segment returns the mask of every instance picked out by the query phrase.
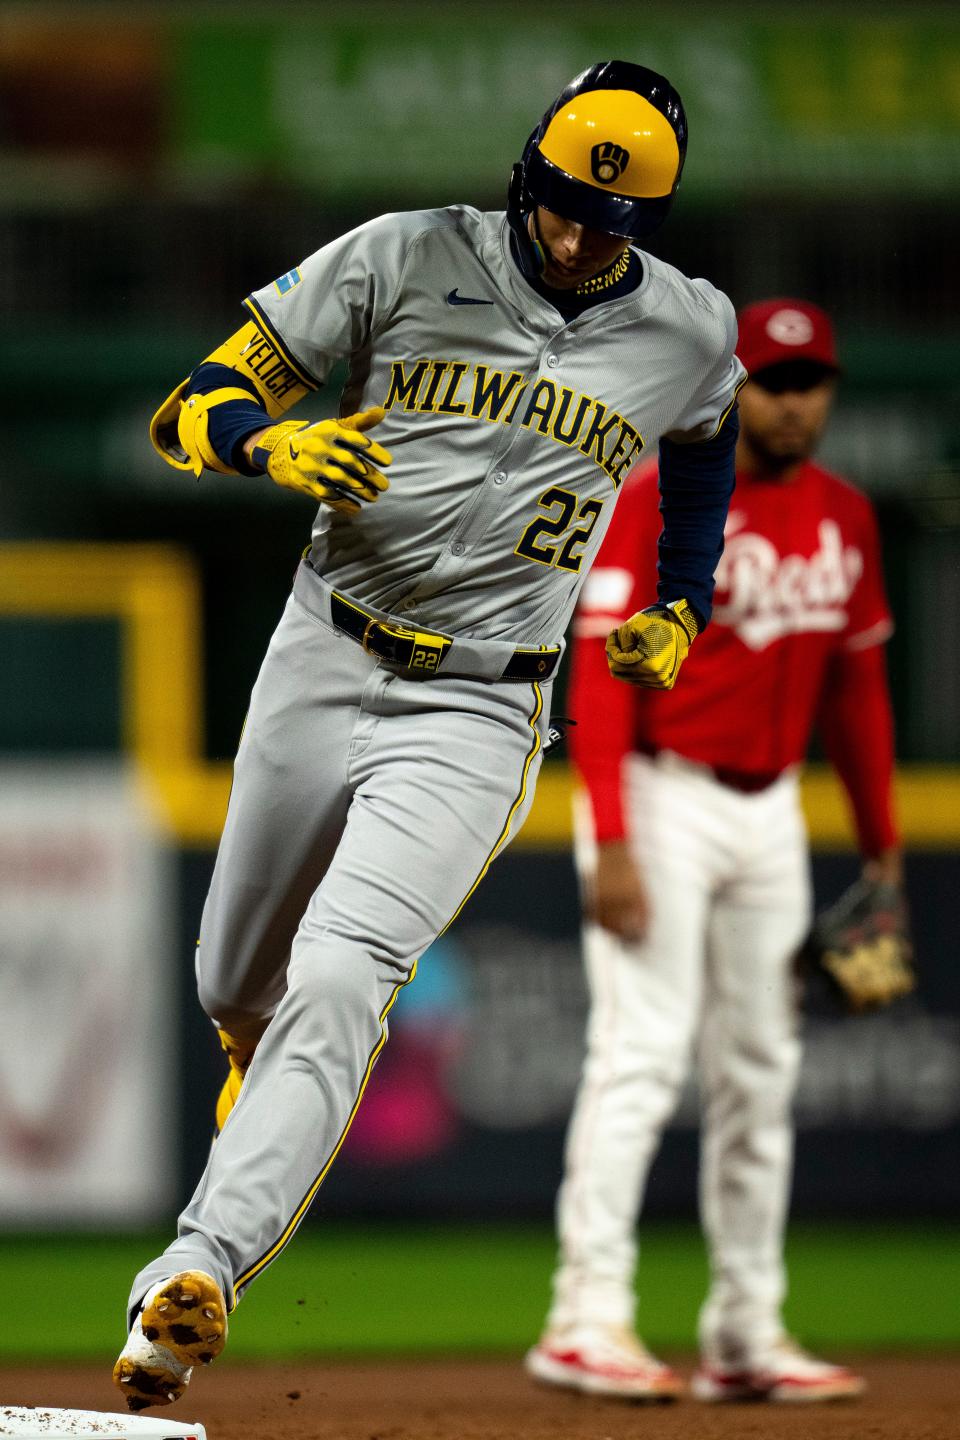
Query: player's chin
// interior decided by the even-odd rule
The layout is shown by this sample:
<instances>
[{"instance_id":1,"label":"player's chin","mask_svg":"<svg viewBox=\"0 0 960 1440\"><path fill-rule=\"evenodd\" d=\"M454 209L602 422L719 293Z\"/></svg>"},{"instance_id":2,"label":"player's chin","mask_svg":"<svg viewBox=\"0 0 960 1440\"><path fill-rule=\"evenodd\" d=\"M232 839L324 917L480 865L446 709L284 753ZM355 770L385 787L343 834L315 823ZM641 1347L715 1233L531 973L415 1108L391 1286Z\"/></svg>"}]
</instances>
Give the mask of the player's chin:
<instances>
[{"instance_id":1,"label":"player's chin","mask_svg":"<svg viewBox=\"0 0 960 1440\"><path fill-rule=\"evenodd\" d=\"M545 271L543 279L550 288L562 291L573 290L581 283L580 278L571 278L560 272L554 271Z\"/></svg>"},{"instance_id":2,"label":"player's chin","mask_svg":"<svg viewBox=\"0 0 960 1440\"><path fill-rule=\"evenodd\" d=\"M796 433L777 435L769 436L765 447L770 460L779 466L786 466L807 459L813 449L810 437Z\"/></svg>"},{"instance_id":3,"label":"player's chin","mask_svg":"<svg viewBox=\"0 0 960 1440\"><path fill-rule=\"evenodd\" d=\"M594 273L591 269L581 267L569 268L549 259L545 266L543 278L550 287L558 289L573 289Z\"/></svg>"}]
</instances>

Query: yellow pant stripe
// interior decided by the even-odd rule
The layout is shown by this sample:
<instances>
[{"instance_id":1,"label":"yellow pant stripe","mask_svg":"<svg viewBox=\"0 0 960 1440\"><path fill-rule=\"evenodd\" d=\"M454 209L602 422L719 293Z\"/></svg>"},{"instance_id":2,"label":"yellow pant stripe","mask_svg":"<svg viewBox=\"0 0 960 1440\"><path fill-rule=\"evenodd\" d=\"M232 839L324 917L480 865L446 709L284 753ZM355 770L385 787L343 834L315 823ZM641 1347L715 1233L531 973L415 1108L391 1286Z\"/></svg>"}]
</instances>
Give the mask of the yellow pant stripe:
<instances>
[{"instance_id":1,"label":"yellow pant stripe","mask_svg":"<svg viewBox=\"0 0 960 1440\"><path fill-rule=\"evenodd\" d=\"M292 1237L311 1204L319 1188L342 1147L351 1126L376 1061L386 1041L385 1020L401 989L413 981L418 966L415 961L408 977L396 985L379 1018L380 1024L379 1037L371 1053L353 1106L337 1142L319 1174L313 1182L281 1235L270 1249L234 1282L229 1307L231 1313L236 1308L239 1291L243 1289L268 1265L274 1260Z\"/></svg>"},{"instance_id":2,"label":"yellow pant stripe","mask_svg":"<svg viewBox=\"0 0 960 1440\"><path fill-rule=\"evenodd\" d=\"M537 723L543 707L543 698L540 686L537 682L533 682L533 689L536 697L534 710L528 721L533 734L533 742L524 762L519 791L509 811L503 827L478 876L447 923L439 933L444 934L456 919L485 876L490 866L500 850L508 840L515 815L525 800L530 767L541 747L541 741Z\"/></svg>"}]
</instances>

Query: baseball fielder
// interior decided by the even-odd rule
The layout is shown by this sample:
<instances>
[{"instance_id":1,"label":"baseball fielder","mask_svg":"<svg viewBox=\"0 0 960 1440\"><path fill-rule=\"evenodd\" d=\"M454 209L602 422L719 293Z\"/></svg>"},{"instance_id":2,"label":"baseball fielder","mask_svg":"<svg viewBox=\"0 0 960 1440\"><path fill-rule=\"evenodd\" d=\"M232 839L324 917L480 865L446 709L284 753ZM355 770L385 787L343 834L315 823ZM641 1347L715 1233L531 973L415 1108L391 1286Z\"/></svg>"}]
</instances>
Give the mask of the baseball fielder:
<instances>
[{"instance_id":1,"label":"baseball fielder","mask_svg":"<svg viewBox=\"0 0 960 1440\"><path fill-rule=\"evenodd\" d=\"M629 468L661 440L665 523L656 603L622 627L618 664L640 684L671 685L692 640L706 624L733 475L734 399L744 371L735 357L735 316L725 296L631 246L664 219L682 171L687 129L681 101L664 77L626 62L603 62L579 75L546 112L514 170L506 214L463 206L383 216L334 241L246 300L247 322L175 390L152 422L156 448L180 468L267 476L320 502L313 534L253 691L223 835L201 925L197 962L200 1002L219 1030L232 1067L217 1113L222 1129L173 1243L135 1277L129 1300L130 1336L113 1372L132 1409L178 1399L196 1362L210 1362L224 1346L227 1312L292 1238L341 1146L387 1034L388 1014L425 948L447 927L527 815L539 767L564 630ZM349 364L339 421L284 420L287 408L323 383L339 359Z\"/></svg>"},{"instance_id":2,"label":"baseball fielder","mask_svg":"<svg viewBox=\"0 0 960 1440\"><path fill-rule=\"evenodd\" d=\"M658 527L656 466L643 466L626 482L616 523L584 588L575 633L570 705L579 722L571 741L587 795L576 828L576 852L586 891L585 955L591 999L587 1055L568 1138L565 1174L558 1201L560 1259L546 1332L526 1361L539 1379L615 1396L672 1398L681 1384L634 1336L635 1226L651 1161L696 1046L702 1099L701 1212L711 1260L711 1287L699 1322L702 1363L692 1385L698 1399L818 1400L860 1393L861 1378L802 1352L783 1332L780 1311L785 1289L782 1249L792 1150L790 1108L800 1057L793 965L810 923L808 859L796 778L815 722L850 797L867 872L900 884L901 863L891 809L892 727L882 645L891 632L872 508L861 492L808 459L828 417L838 368L831 322L819 308L788 298L750 305L740 316L738 354L751 375L741 394L736 484L719 568L713 624L673 694L640 695L608 682L603 639L651 584L649 556Z\"/></svg>"}]
</instances>

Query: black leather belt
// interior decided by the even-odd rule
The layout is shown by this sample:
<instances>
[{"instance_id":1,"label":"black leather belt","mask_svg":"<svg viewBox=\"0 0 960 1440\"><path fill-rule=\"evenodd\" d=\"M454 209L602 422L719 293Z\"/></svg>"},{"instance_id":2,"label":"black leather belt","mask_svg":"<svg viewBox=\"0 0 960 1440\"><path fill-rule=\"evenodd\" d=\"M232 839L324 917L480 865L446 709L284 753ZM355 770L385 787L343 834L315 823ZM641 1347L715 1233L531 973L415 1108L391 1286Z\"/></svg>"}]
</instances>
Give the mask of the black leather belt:
<instances>
[{"instance_id":1,"label":"black leather belt","mask_svg":"<svg viewBox=\"0 0 960 1440\"><path fill-rule=\"evenodd\" d=\"M720 784L744 794L760 793L768 789L779 779L782 772L744 772L724 767L710 766L714 777Z\"/></svg>"},{"instance_id":2,"label":"black leather belt","mask_svg":"<svg viewBox=\"0 0 960 1440\"><path fill-rule=\"evenodd\" d=\"M692 765L697 765L709 770L719 783L743 794L756 794L768 789L781 777L784 771L754 772L741 771L727 767L712 766L709 762L689 761ZM638 752L653 758L662 753L661 748L639 741L634 747ZM681 760L689 758L680 755Z\"/></svg>"},{"instance_id":3,"label":"black leather belt","mask_svg":"<svg viewBox=\"0 0 960 1440\"><path fill-rule=\"evenodd\" d=\"M398 667L419 675L436 674L454 640L442 634L410 628L377 618L351 600L332 590L331 595L331 619L334 626L361 645L366 652ZM504 680L523 681L545 680L551 676L559 661L560 646L552 646L542 650L516 649L499 677Z\"/></svg>"}]
</instances>

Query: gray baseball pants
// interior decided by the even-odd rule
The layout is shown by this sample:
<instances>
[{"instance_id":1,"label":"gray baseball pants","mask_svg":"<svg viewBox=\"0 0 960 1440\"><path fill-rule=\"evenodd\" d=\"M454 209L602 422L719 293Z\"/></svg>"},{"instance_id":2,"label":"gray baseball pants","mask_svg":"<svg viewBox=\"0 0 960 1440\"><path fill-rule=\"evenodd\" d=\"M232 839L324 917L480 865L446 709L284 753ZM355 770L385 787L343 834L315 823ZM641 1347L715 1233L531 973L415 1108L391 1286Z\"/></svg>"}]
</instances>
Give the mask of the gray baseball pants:
<instances>
[{"instance_id":1,"label":"gray baseball pants","mask_svg":"<svg viewBox=\"0 0 960 1440\"><path fill-rule=\"evenodd\" d=\"M131 1319L147 1289L182 1269L201 1269L217 1279L231 1309L246 1286L272 1261L295 1232L342 1143L387 1033L387 1015L423 951L451 922L493 859L520 827L530 807L548 721L549 684L448 677L420 680L383 663L332 627L320 579L303 565L256 682L238 754L228 813L202 921L196 964L201 1005L215 1023L239 1038L261 1038L238 1099L168 1249L137 1274L130 1295ZM489 642L496 668L505 646ZM484 643L469 642L483 664Z\"/></svg>"}]
</instances>

